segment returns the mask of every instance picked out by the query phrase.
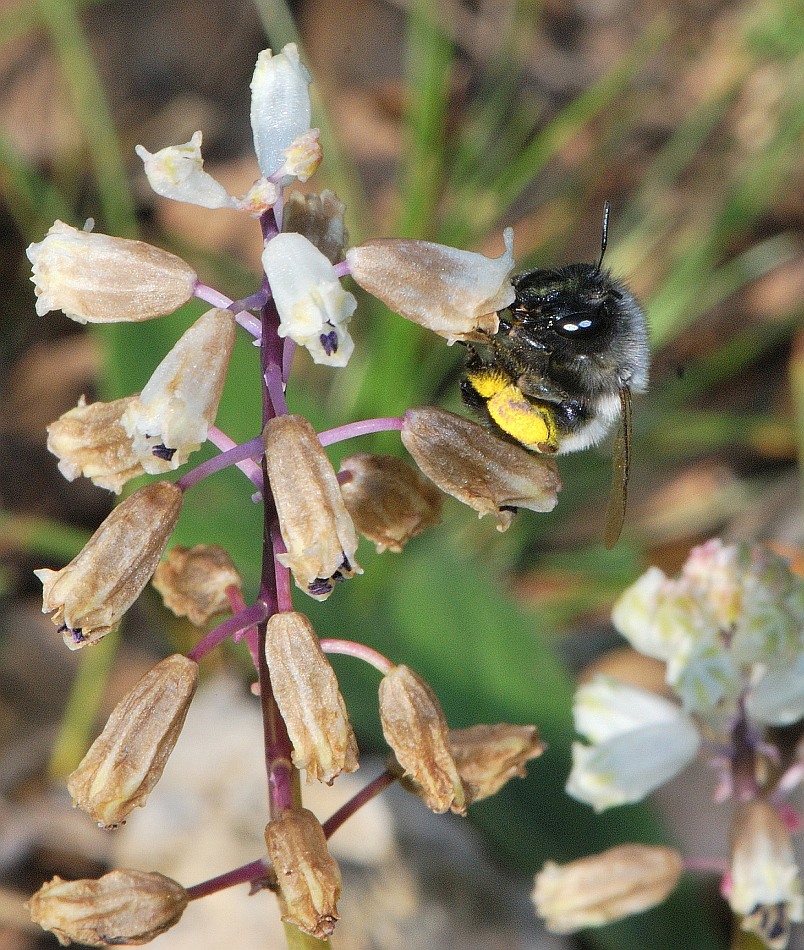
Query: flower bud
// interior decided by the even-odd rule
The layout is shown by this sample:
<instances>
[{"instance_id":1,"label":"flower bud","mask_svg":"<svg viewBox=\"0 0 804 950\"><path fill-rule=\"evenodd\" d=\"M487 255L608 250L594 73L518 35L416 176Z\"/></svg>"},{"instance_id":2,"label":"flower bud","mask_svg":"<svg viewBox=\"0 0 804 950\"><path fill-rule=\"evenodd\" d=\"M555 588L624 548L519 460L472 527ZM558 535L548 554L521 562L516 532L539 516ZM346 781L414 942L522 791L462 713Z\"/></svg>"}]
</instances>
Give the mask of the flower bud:
<instances>
[{"instance_id":1,"label":"flower bud","mask_svg":"<svg viewBox=\"0 0 804 950\"><path fill-rule=\"evenodd\" d=\"M522 507L539 512L549 512L555 507L561 484L555 463L551 460L499 439L475 422L442 409L427 407L407 410L401 440L423 473L441 489L476 510L479 516L496 514L498 530L503 531L509 527L516 509Z\"/></svg>"},{"instance_id":2,"label":"flower bud","mask_svg":"<svg viewBox=\"0 0 804 950\"><path fill-rule=\"evenodd\" d=\"M378 554L387 549L399 553L410 539L441 521L442 496L434 486L409 465L395 456L360 453L344 458L338 471L342 496L358 532L376 544Z\"/></svg>"},{"instance_id":3,"label":"flower bud","mask_svg":"<svg viewBox=\"0 0 804 950\"><path fill-rule=\"evenodd\" d=\"M164 480L144 486L120 503L102 523L76 558L60 571L41 569L34 572L43 584L43 613L54 612L52 618L71 650L96 642L117 628L123 615L140 594L156 568L180 514L183 492L175 485Z\"/></svg>"},{"instance_id":4,"label":"flower bud","mask_svg":"<svg viewBox=\"0 0 804 950\"><path fill-rule=\"evenodd\" d=\"M380 716L384 735L413 790L431 810L440 813L450 810L465 815L467 802L464 788L450 749L449 732L443 711L435 695L427 684L407 666L398 665L384 676L379 687Z\"/></svg>"},{"instance_id":5,"label":"flower bud","mask_svg":"<svg viewBox=\"0 0 804 950\"><path fill-rule=\"evenodd\" d=\"M223 186L203 169L203 161L201 153L202 131L196 131L189 142L182 145L166 147L151 155L142 145L136 145L135 152L144 163L144 170L151 187L159 196L211 209L234 207L236 203Z\"/></svg>"},{"instance_id":6,"label":"flower bud","mask_svg":"<svg viewBox=\"0 0 804 950\"><path fill-rule=\"evenodd\" d=\"M325 190L319 194L294 191L289 194L284 207L282 227L284 232L299 233L309 240L333 265L343 260L343 252L348 240L345 224L345 206L331 190Z\"/></svg>"},{"instance_id":7,"label":"flower bud","mask_svg":"<svg viewBox=\"0 0 804 950\"><path fill-rule=\"evenodd\" d=\"M263 50L258 57L251 83L251 121L255 150L262 175L268 179L279 171L285 160L284 152L292 146L296 140L310 129L311 107L309 92L310 74L300 60L296 44L290 43L285 46L279 54L273 55L270 49ZM289 178L278 182L286 185Z\"/></svg>"},{"instance_id":8,"label":"flower bud","mask_svg":"<svg viewBox=\"0 0 804 950\"><path fill-rule=\"evenodd\" d=\"M467 790L468 798L472 803L493 795L512 778L525 776L525 762L540 756L546 747L540 740L537 726L511 724L481 725L460 729L449 730L449 746L460 776Z\"/></svg>"},{"instance_id":9,"label":"flower bud","mask_svg":"<svg viewBox=\"0 0 804 950\"><path fill-rule=\"evenodd\" d=\"M288 732L293 747L292 760L296 768L306 770L308 783L314 779L331 785L341 771L354 772L358 767L358 748L334 671L321 648L313 626L305 615L295 612L283 612L272 615L267 624L265 654L275 698Z\"/></svg>"},{"instance_id":10,"label":"flower bud","mask_svg":"<svg viewBox=\"0 0 804 950\"><path fill-rule=\"evenodd\" d=\"M368 241L347 251L346 258L352 275L358 284L400 315L441 335L451 343L457 340L486 342L489 334L495 334L499 325L497 312L509 306L516 297L509 275L513 267L513 231L507 228L504 234L506 250L500 258L490 259L481 254L417 240L384 239Z\"/></svg>"},{"instance_id":11,"label":"flower bud","mask_svg":"<svg viewBox=\"0 0 804 950\"><path fill-rule=\"evenodd\" d=\"M144 944L163 933L178 922L189 901L189 893L175 881L159 873L133 870L115 870L97 879L66 881L56 876L37 891L27 904L32 920L46 930L53 932L63 946L74 942L96 947L120 944Z\"/></svg>"},{"instance_id":12,"label":"flower bud","mask_svg":"<svg viewBox=\"0 0 804 950\"><path fill-rule=\"evenodd\" d=\"M106 828L119 826L135 807L144 806L148 796L161 777L168 758L177 741L198 682L198 664L182 655L176 654L163 660L141 678L130 692L114 709L102 732L94 742L77 768L68 778L68 788L74 804Z\"/></svg>"},{"instance_id":13,"label":"flower bud","mask_svg":"<svg viewBox=\"0 0 804 950\"><path fill-rule=\"evenodd\" d=\"M214 615L231 609L226 590L231 587L242 588L242 579L225 549L218 545L199 544L190 549L177 545L168 551L166 559L161 561L155 571L152 582L161 595L166 607L179 617L186 616L192 624L199 626L205 623Z\"/></svg>"},{"instance_id":14,"label":"flower bud","mask_svg":"<svg viewBox=\"0 0 804 950\"><path fill-rule=\"evenodd\" d=\"M47 427L48 436L47 445L50 452L59 458L58 469L69 482L83 475L100 487L119 493L128 481L145 473L140 461L131 444L131 440L121 422L123 414L137 397L130 396L107 403L98 401L87 405L83 397L76 406Z\"/></svg>"},{"instance_id":15,"label":"flower bud","mask_svg":"<svg viewBox=\"0 0 804 950\"><path fill-rule=\"evenodd\" d=\"M287 553L277 555L279 561L293 572L297 586L316 600L326 600L332 592L335 582L363 572L354 560L358 541L354 526L343 502L335 473L310 423L300 415L285 415L269 421L264 432L267 470Z\"/></svg>"},{"instance_id":16,"label":"flower bud","mask_svg":"<svg viewBox=\"0 0 804 950\"><path fill-rule=\"evenodd\" d=\"M318 939L323 939L331 935L339 916L336 905L341 893L341 874L337 864L328 851L325 835L317 818L309 810L302 809L285 812L266 826L265 837L268 853L276 878L283 921L294 925L302 931Z\"/></svg>"},{"instance_id":17,"label":"flower bud","mask_svg":"<svg viewBox=\"0 0 804 950\"><path fill-rule=\"evenodd\" d=\"M263 267L272 291L280 318L279 337L289 337L300 345L306 347L316 363L340 367L346 366L354 348L354 344L346 329L348 323L357 306L354 296L343 289L332 264L308 239L299 234L282 232L268 241L262 256Z\"/></svg>"},{"instance_id":18,"label":"flower bud","mask_svg":"<svg viewBox=\"0 0 804 950\"><path fill-rule=\"evenodd\" d=\"M131 439L134 452L140 457L143 468L150 474L160 474L177 468L206 441L209 427L214 421L223 389L235 337L235 317L229 310L212 309L203 315L185 332L158 366L136 400L126 408L121 421Z\"/></svg>"},{"instance_id":19,"label":"flower bud","mask_svg":"<svg viewBox=\"0 0 804 950\"><path fill-rule=\"evenodd\" d=\"M141 242L76 229L60 221L56 221L42 242L31 244L26 252L32 264L37 298L36 311L40 316L59 308L70 318L81 323L108 323L146 320L172 313L193 296L197 277L191 267L173 254Z\"/></svg>"},{"instance_id":20,"label":"flower bud","mask_svg":"<svg viewBox=\"0 0 804 950\"><path fill-rule=\"evenodd\" d=\"M555 933L571 933L586 927L600 926L652 908L662 902L676 887L683 869L681 856L669 847L626 844L560 866L548 861L536 876L533 897L537 914L544 919L548 930Z\"/></svg>"},{"instance_id":21,"label":"flower bud","mask_svg":"<svg viewBox=\"0 0 804 950\"><path fill-rule=\"evenodd\" d=\"M732 910L742 917L741 926L743 930L754 933L772 950L783 950L788 944L792 922L801 922L804 917L804 902L801 879L788 832L775 808L765 800L754 800L738 806L733 819L731 838L731 874L727 897Z\"/></svg>"}]
</instances>

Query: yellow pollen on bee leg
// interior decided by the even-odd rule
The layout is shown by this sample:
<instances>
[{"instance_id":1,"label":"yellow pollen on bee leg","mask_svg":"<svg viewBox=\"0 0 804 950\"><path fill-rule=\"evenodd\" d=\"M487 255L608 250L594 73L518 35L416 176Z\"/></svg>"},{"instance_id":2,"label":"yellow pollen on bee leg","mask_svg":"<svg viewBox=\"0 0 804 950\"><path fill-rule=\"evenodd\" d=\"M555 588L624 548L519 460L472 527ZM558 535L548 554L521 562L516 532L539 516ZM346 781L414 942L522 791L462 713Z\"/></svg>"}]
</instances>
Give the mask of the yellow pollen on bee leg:
<instances>
[{"instance_id":1,"label":"yellow pollen on bee leg","mask_svg":"<svg viewBox=\"0 0 804 950\"><path fill-rule=\"evenodd\" d=\"M510 383L510 377L497 370L486 367L475 371L467 373L466 379L479 396L487 400L504 390Z\"/></svg>"},{"instance_id":2,"label":"yellow pollen on bee leg","mask_svg":"<svg viewBox=\"0 0 804 950\"><path fill-rule=\"evenodd\" d=\"M532 451L551 454L558 450L558 438L553 415L547 407L527 400L519 388L511 383L488 398L487 407L491 419L506 433Z\"/></svg>"}]
</instances>

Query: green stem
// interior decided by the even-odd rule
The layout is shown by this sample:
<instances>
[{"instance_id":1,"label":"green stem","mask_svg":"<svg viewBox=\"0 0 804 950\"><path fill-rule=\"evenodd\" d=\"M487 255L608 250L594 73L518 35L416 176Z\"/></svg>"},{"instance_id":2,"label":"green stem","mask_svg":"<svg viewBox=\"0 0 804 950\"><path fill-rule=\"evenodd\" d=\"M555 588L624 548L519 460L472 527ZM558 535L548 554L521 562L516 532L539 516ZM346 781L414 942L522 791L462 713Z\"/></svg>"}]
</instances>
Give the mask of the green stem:
<instances>
[{"instance_id":1,"label":"green stem","mask_svg":"<svg viewBox=\"0 0 804 950\"><path fill-rule=\"evenodd\" d=\"M39 10L46 26L79 121L97 182L105 228L120 236L132 236L137 232L133 201L127 183L126 169L103 84L96 68L91 49L80 23L74 0L38 0Z\"/></svg>"},{"instance_id":2,"label":"green stem","mask_svg":"<svg viewBox=\"0 0 804 950\"><path fill-rule=\"evenodd\" d=\"M112 666L118 651L121 639L117 632L106 636L102 647L94 647L84 651L70 693L48 766L48 773L51 779L62 779L75 769L85 754L94 728Z\"/></svg>"}]
</instances>

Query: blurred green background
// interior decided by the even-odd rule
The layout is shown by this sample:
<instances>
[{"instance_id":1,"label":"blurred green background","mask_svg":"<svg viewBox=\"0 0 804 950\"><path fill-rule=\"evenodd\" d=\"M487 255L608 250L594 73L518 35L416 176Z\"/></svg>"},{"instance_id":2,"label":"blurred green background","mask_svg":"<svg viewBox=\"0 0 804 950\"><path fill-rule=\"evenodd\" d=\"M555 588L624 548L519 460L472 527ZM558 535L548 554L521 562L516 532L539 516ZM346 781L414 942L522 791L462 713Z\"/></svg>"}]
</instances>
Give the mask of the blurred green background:
<instances>
[{"instance_id":1,"label":"blurred green background","mask_svg":"<svg viewBox=\"0 0 804 950\"><path fill-rule=\"evenodd\" d=\"M448 499L443 524L398 554L376 555L364 541L359 556L366 573L338 589L324 606L297 599L322 635L362 640L424 674L440 696L451 725L504 721L538 723L550 747L528 776L470 814L496 856L508 866L529 874L547 858L568 859L626 840L659 840L665 833L648 808L618 808L601 818L564 796L572 731L570 706L574 677L618 642L607 622L612 600L651 562L675 571L691 545L714 534L768 540L794 556L802 543L800 494L804 407L802 130L804 126L804 5L786 0L697 4L628 1L410 4L299 2L291 11L276 3L127 5L99 0L42 0L5 6L0 15L4 76L0 147L5 294L0 352L4 367L0 477L1 581L7 603L31 602L37 593L29 568L68 561L111 503L105 491L61 482L44 445L43 427L85 392L110 399L137 390L201 305L149 324L84 331L57 314L36 318L23 248L43 235L56 216L78 226L92 216L99 231L141 237L184 255L208 283L237 298L257 289L258 225L232 213L171 206L149 193L132 148L182 143L201 127L208 169L240 194L256 176L248 130L248 83L258 49L297 39L313 74L325 160L309 187L331 187L346 203L351 241L388 235L424 238L499 255L503 226L514 226L518 270L598 257L603 200L613 203L606 266L628 279L648 313L654 357L650 393L635 400L632 491L624 535L612 553L600 543L611 467L605 448L560 460L564 491L552 515L520 514L507 535ZM432 402L460 412L457 384L463 353L362 296L352 327L358 348L347 370L320 369L298 353L287 401L320 429ZM261 520L243 476L229 470L190 491L175 541L217 541L230 551L254 595L259 574ZM623 925L584 935L585 947L725 947L717 903L685 889L657 911ZM46 715L62 722L56 771L64 771L85 746L116 653L110 645L83 655L71 706L65 692ZM256 352L244 338L236 352L217 424L239 441L259 430ZM364 748L379 748L375 677L338 658L335 664ZM156 653L189 646L191 633L146 596L131 634ZM5 704L14 713L2 739L19 739L31 714L13 672L24 657L4 665ZM332 460L356 450L401 452L396 435L333 446ZM21 649L5 628L6 646Z\"/></svg>"}]
</instances>

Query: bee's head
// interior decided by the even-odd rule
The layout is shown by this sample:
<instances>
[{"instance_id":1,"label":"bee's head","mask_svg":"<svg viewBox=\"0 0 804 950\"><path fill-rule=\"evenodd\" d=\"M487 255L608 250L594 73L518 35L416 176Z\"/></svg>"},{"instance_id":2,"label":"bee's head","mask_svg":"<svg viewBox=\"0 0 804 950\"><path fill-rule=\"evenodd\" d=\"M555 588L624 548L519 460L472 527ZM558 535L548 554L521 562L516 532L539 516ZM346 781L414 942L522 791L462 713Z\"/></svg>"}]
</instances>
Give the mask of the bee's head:
<instances>
[{"instance_id":1,"label":"bee's head","mask_svg":"<svg viewBox=\"0 0 804 950\"><path fill-rule=\"evenodd\" d=\"M549 352L556 365L579 372L605 373L637 390L645 386L647 374L647 345L643 312L627 287L596 264L578 263L555 269L540 269L524 273L512 279L517 298L502 319L501 328L537 349Z\"/></svg>"}]
</instances>

